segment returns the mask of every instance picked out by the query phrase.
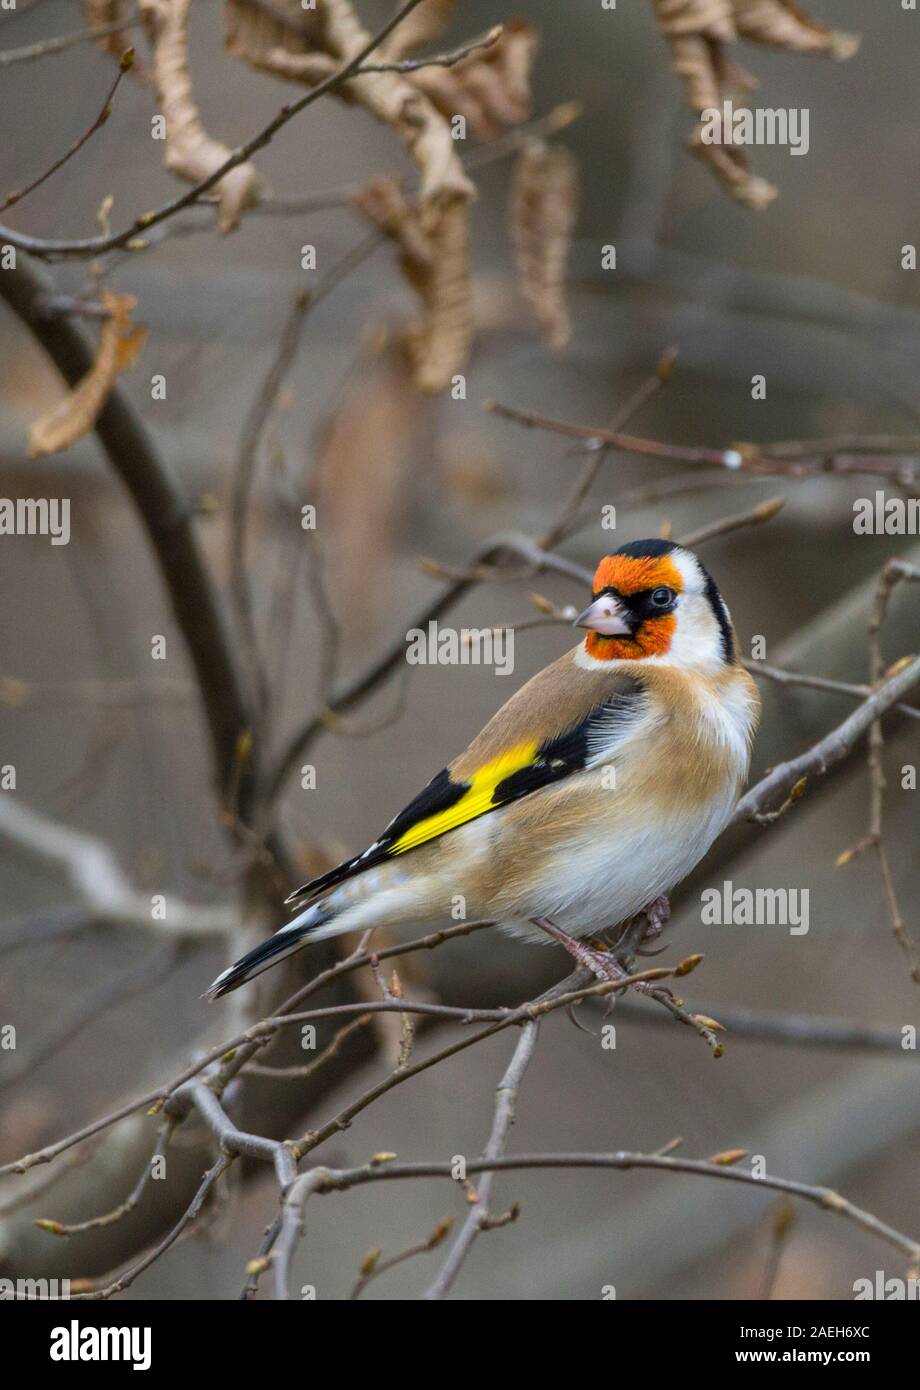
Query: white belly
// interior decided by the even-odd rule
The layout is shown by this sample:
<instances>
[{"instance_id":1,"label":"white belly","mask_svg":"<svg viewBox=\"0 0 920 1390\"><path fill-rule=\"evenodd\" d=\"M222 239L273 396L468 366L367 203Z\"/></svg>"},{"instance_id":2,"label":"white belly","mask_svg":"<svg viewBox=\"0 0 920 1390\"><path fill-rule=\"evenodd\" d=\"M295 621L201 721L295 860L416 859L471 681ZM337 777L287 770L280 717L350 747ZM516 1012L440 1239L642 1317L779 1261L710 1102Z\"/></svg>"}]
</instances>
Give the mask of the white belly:
<instances>
[{"instance_id":1,"label":"white belly","mask_svg":"<svg viewBox=\"0 0 920 1390\"><path fill-rule=\"evenodd\" d=\"M503 921L501 927L516 935L546 943L551 939L526 919L530 916L546 916L572 936L592 935L625 921L657 898L673 889L698 863L730 818L736 799L735 787L727 787L724 795L716 799L704 815L674 817L670 822L629 831L620 824L609 841L595 833L561 847L536 883L527 915Z\"/></svg>"}]
</instances>

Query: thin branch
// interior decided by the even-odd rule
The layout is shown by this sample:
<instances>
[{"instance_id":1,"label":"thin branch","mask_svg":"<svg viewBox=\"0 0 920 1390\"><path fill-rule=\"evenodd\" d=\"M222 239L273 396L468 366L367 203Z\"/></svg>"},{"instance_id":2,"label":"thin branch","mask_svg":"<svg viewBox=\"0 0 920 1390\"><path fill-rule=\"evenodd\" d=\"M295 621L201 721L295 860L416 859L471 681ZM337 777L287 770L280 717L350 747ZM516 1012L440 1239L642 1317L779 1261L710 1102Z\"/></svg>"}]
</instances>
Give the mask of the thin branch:
<instances>
[{"instance_id":1,"label":"thin branch","mask_svg":"<svg viewBox=\"0 0 920 1390\"><path fill-rule=\"evenodd\" d=\"M779 451L784 445L747 445L721 450L699 447L680 446L624 434L618 431L577 424L487 400L485 408L501 417L529 428L535 428L586 441L589 447L600 450L610 448L623 452L700 465L714 465L760 477L781 476L798 479L827 474L866 474L891 477L908 488L917 483L916 470L905 465L897 456L877 458L862 454L830 453L800 460L783 457ZM920 452L920 441L914 440L915 445Z\"/></svg>"},{"instance_id":2,"label":"thin branch","mask_svg":"<svg viewBox=\"0 0 920 1390\"><path fill-rule=\"evenodd\" d=\"M174 1226L140 1261L105 1286L76 1291L71 1287L71 1299L106 1300L130 1287L138 1277L168 1250L198 1218L206 1200L214 1186L227 1170L234 1160L222 1153L213 1166L205 1175L200 1186L188 1207ZM96 1285L94 1281L81 1281L81 1285L90 1282Z\"/></svg>"},{"instance_id":3,"label":"thin branch","mask_svg":"<svg viewBox=\"0 0 920 1390\"><path fill-rule=\"evenodd\" d=\"M782 441L753 447L771 458L789 460L810 458L847 452L862 453L920 454L920 436L896 436L888 434L871 435L843 434L835 436L806 440Z\"/></svg>"},{"instance_id":4,"label":"thin branch","mask_svg":"<svg viewBox=\"0 0 920 1390\"><path fill-rule=\"evenodd\" d=\"M298 99L285 105L258 133L235 150L205 178L159 208L142 215L121 232L74 240L50 240L18 233L8 227L0 227L0 240L39 257L92 257L117 248L140 249L144 244L143 234L176 213L196 203L230 171L247 162L254 153L268 145L279 131L306 108L353 77L368 57L423 0L405 0L397 12L349 59Z\"/></svg>"},{"instance_id":5,"label":"thin branch","mask_svg":"<svg viewBox=\"0 0 920 1390\"><path fill-rule=\"evenodd\" d=\"M715 1017L733 1038L776 1043L796 1047L814 1047L822 1049L896 1053L916 1063L916 1053L905 1047L905 1035L900 1029L868 1024L854 1020L805 1014L788 1014L720 1002L711 1004L697 1003L694 1008L701 1014ZM633 1022L662 1026L668 1025L668 1019L662 1014L627 999L622 1002L623 1016Z\"/></svg>"},{"instance_id":6,"label":"thin branch","mask_svg":"<svg viewBox=\"0 0 920 1390\"><path fill-rule=\"evenodd\" d=\"M539 547L546 551L552 550L575 529L582 505L611 450L590 450L580 476L572 487L560 514L538 540ZM614 417L612 427L615 432L622 429L671 377L677 357L677 348L668 348L661 355L655 370L640 385Z\"/></svg>"},{"instance_id":7,"label":"thin branch","mask_svg":"<svg viewBox=\"0 0 920 1390\"><path fill-rule=\"evenodd\" d=\"M137 27L138 21L135 16L73 31L12 49L0 50L0 68L23 62L38 60L46 56L59 53L79 44L104 38Z\"/></svg>"},{"instance_id":8,"label":"thin branch","mask_svg":"<svg viewBox=\"0 0 920 1390\"><path fill-rule=\"evenodd\" d=\"M121 389L116 384L95 424L96 435L110 462L127 487L152 548L178 624L188 648L209 727L215 766L215 780L222 793L237 779L239 737L251 724L242 676L217 593L194 532L195 513ZM93 364L93 351L79 328L68 319L46 317L42 307L54 293L54 285L39 267L18 256L16 268L0 273L0 294L52 361L71 388L87 374ZM242 774L241 800L244 816L248 808L256 750Z\"/></svg>"},{"instance_id":9,"label":"thin branch","mask_svg":"<svg viewBox=\"0 0 920 1390\"><path fill-rule=\"evenodd\" d=\"M241 430L233 476L230 514L229 551L230 585L246 660L260 710L264 711L268 699L252 605L252 595L246 563L247 524L250 510L250 497L262 436L299 349L303 326L312 301L309 293L298 289L278 340L276 351L264 380L246 416Z\"/></svg>"},{"instance_id":10,"label":"thin branch","mask_svg":"<svg viewBox=\"0 0 920 1390\"><path fill-rule=\"evenodd\" d=\"M163 1103L185 1083L231 1052L238 1069L270 1038L260 1037L256 1026L214 1047L198 1058L168 1083L144 1093L75 1131L37 1151L0 1165L0 1176L24 1173L37 1166L54 1161L57 1157L141 1110L162 1107ZM492 922L471 922L440 930L421 938L373 953L380 959L424 949L433 949L452 937L465 935L492 926ZM288 1008L341 976L368 963L370 953L359 952L322 972L293 995L283 1007Z\"/></svg>"},{"instance_id":11,"label":"thin branch","mask_svg":"<svg viewBox=\"0 0 920 1390\"><path fill-rule=\"evenodd\" d=\"M393 1268L411 1259L437 1248L449 1233L453 1225L453 1218L448 1217L439 1222L426 1240L416 1244L385 1259L380 1259L380 1251L376 1249L371 1251L362 1263L361 1271L350 1295L350 1301L357 1300L370 1283Z\"/></svg>"},{"instance_id":12,"label":"thin branch","mask_svg":"<svg viewBox=\"0 0 920 1390\"><path fill-rule=\"evenodd\" d=\"M745 659L741 662L750 673L783 685L810 688L821 691L845 694L862 698L872 694L872 687L867 684L850 683L807 673L795 672L763 662ZM899 713L915 719L920 719L920 708L899 702L894 708Z\"/></svg>"},{"instance_id":13,"label":"thin branch","mask_svg":"<svg viewBox=\"0 0 920 1390\"><path fill-rule=\"evenodd\" d=\"M734 1166L657 1154L618 1151L603 1153L530 1153L469 1160L466 1173L539 1170L553 1168L580 1169L647 1169L701 1176L784 1193L836 1214L908 1256L913 1263L920 1259L920 1242L894 1228L850 1201L831 1188L768 1175L756 1176L753 1172ZM320 1193L344 1190L367 1183L433 1177L456 1179L450 1162L419 1162L415 1163L388 1163L341 1170L317 1168L297 1181L314 1178L314 1190Z\"/></svg>"},{"instance_id":14,"label":"thin branch","mask_svg":"<svg viewBox=\"0 0 920 1390\"><path fill-rule=\"evenodd\" d=\"M178 897L167 899L165 917L154 918L150 896L135 890L123 873L111 848L101 840L53 821L7 794L0 797L0 838L5 837L25 853L41 862L53 864L65 873L73 889L83 901L93 921L137 928L154 938L164 935L173 941L226 936L237 916L225 908L208 908L187 903Z\"/></svg>"},{"instance_id":15,"label":"thin branch","mask_svg":"<svg viewBox=\"0 0 920 1390\"><path fill-rule=\"evenodd\" d=\"M884 751L884 737L880 719L876 718L869 728L867 757L870 786L869 824L867 833L860 842L840 855L837 861L838 866L848 863L866 849L874 849L879 863L882 882L893 934L907 961L911 976L915 983L920 983L920 961L916 945L901 912L883 833L884 798L886 787L883 757ZM901 583L920 581L920 569L898 559L891 559L883 567L878 583L868 629L870 680L876 689L884 670L881 640L883 626L893 590Z\"/></svg>"},{"instance_id":16,"label":"thin branch","mask_svg":"<svg viewBox=\"0 0 920 1390\"><path fill-rule=\"evenodd\" d=\"M484 403L484 408L492 413L526 427L540 429L585 441L595 450L614 449L624 452L676 461L736 469L742 467L742 457L736 449L718 450L702 447L682 446L626 434L616 430L602 429L565 422L534 412L526 411L489 400Z\"/></svg>"},{"instance_id":17,"label":"thin branch","mask_svg":"<svg viewBox=\"0 0 920 1390\"><path fill-rule=\"evenodd\" d=\"M111 114L113 101L123 78L133 65L134 49L128 49L122 56L117 74L98 114L86 130L71 144L69 148L42 173L37 176L22 189L10 193L0 205L0 213L19 203L30 193L43 184L72 159L107 122Z\"/></svg>"},{"instance_id":18,"label":"thin branch","mask_svg":"<svg viewBox=\"0 0 920 1390\"><path fill-rule=\"evenodd\" d=\"M35 1224L52 1234L65 1237L107 1227L115 1224L136 1209L153 1175L153 1168L156 1161L165 1157L175 1126L172 1120L166 1119L153 1152L145 1164L135 1185L128 1197L113 1209L101 1215L76 1223L64 1223L54 1220L40 1219Z\"/></svg>"},{"instance_id":19,"label":"thin branch","mask_svg":"<svg viewBox=\"0 0 920 1390\"><path fill-rule=\"evenodd\" d=\"M786 500L784 495L777 495L757 504L752 508L743 512L717 519L698 528L681 537L680 544L691 548L718 537L752 526L759 526L772 520L784 507Z\"/></svg>"},{"instance_id":20,"label":"thin branch","mask_svg":"<svg viewBox=\"0 0 920 1390\"><path fill-rule=\"evenodd\" d=\"M469 41L461 47L446 53L414 59L405 59L397 61L362 64L354 75L358 76L370 73L413 73L429 67L451 68L476 52L491 48L502 36L503 28L500 24L492 29L482 38Z\"/></svg>"},{"instance_id":21,"label":"thin branch","mask_svg":"<svg viewBox=\"0 0 920 1390\"><path fill-rule=\"evenodd\" d=\"M486 1160L498 1158L504 1151L514 1118L520 1086L535 1049L538 1035L538 1023L533 1021L524 1025L510 1061L497 1087L492 1128L482 1156ZM424 1295L426 1301L442 1300L449 1292L474 1242L481 1231L487 1228L490 1218L490 1203L494 1174L494 1170L485 1173L478 1190L476 1203L469 1213L438 1275Z\"/></svg>"},{"instance_id":22,"label":"thin branch","mask_svg":"<svg viewBox=\"0 0 920 1390\"><path fill-rule=\"evenodd\" d=\"M823 776L831 767L848 755L875 719L897 704L920 680L920 657L915 657L874 691L850 716L804 753L775 767L740 799L730 823L739 824L774 812L798 785L811 778Z\"/></svg>"}]
</instances>

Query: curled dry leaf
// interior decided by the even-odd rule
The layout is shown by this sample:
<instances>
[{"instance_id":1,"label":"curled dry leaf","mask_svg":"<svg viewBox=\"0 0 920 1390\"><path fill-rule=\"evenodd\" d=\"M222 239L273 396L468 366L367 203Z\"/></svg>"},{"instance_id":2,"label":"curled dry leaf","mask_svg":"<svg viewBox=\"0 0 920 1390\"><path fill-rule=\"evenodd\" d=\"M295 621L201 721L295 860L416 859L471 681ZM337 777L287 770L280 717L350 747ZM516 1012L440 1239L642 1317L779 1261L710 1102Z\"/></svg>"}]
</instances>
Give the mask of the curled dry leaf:
<instances>
[{"instance_id":1,"label":"curled dry leaf","mask_svg":"<svg viewBox=\"0 0 920 1390\"><path fill-rule=\"evenodd\" d=\"M334 598L335 618L344 639L365 641L377 630L390 590L397 529L399 525L406 468L421 406L404 355L387 344L370 346L326 421L315 444L315 459L305 494L314 501L336 543L324 556L326 589ZM366 557L375 554L375 584L368 585Z\"/></svg>"},{"instance_id":2,"label":"curled dry leaf","mask_svg":"<svg viewBox=\"0 0 920 1390\"><path fill-rule=\"evenodd\" d=\"M420 46L437 38L449 21L455 9L456 0L425 0L400 23L380 51L387 61L397 61L407 56Z\"/></svg>"},{"instance_id":3,"label":"curled dry leaf","mask_svg":"<svg viewBox=\"0 0 920 1390\"><path fill-rule=\"evenodd\" d=\"M109 315L102 324L97 352L92 368L59 406L33 424L29 432L29 456L37 457L61 451L91 430L97 419L119 374L134 363L147 331L133 324L132 315L136 302L135 297L103 289L102 301Z\"/></svg>"},{"instance_id":4,"label":"curled dry leaf","mask_svg":"<svg viewBox=\"0 0 920 1390\"><path fill-rule=\"evenodd\" d=\"M297 0L272 0L271 5L263 5L257 0L224 0L225 44L227 51L259 70L310 85L320 81L334 70L335 65L325 47L323 17L318 9L304 10Z\"/></svg>"},{"instance_id":5,"label":"curled dry leaf","mask_svg":"<svg viewBox=\"0 0 920 1390\"><path fill-rule=\"evenodd\" d=\"M539 140L529 140L522 149L513 180L511 214L512 234L521 289L534 314L541 333L548 346L555 350L562 350L569 341L571 328L566 296L566 266L578 205L578 168L574 157L562 147Z\"/></svg>"},{"instance_id":6,"label":"curled dry leaf","mask_svg":"<svg viewBox=\"0 0 920 1390\"><path fill-rule=\"evenodd\" d=\"M257 68L312 87L366 47L372 37L359 20L349 0L316 0L316 9L305 12L297 0L272 0L268 8L254 0L225 0L226 42L228 50ZM399 133L420 172L423 198L450 193L469 199L474 191L462 168L449 126L428 100L398 72L368 73L342 84L338 92L345 99L361 105Z\"/></svg>"},{"instance_id":7,"label":"curled dry leaf","mask_svg":"<svg viewBox=\"0 0 920 1390\"><path fill-rule=\"evenodd\" d=\"M187 40L191 0L140 0L140 13L153 48L153 77L166 128L164 164L170 171L191 183L197 183L212 174L230 157L232 150L205 131L195 102L188 63ZM257 201L260 188L259 175L251 162L246 162L229 171L214 187L219 200L218 225L220 232L229 232L238 225L243 211Z\"/></svg>"},{"instance_id":8,"label":"curled dry leaf","mask_svg":"<svg viewBox=\"0 0 920 1390\"><path fill-rule=\"evenodd\" d=\"M483 141L494 139L509 127L528 119L532 113L531 72L538 45L538 34L534 26L522 19L512 19L501 26L500 38L487 48L476 50L449 67L428 66L410 75L410 81L428 96L437 109L450 118L458 115L464 117L474 138Z\"/></svg>"},{"instance_id":9,"label":"curled dry leaf","mask_svg":"<svg viewBox=\"0 0 920 1390\"><path fill-rule=\"evenodd\" d=\"M823 53L838 61L845 61L855 54L861 44L858 36L834 30L813 18L792 0L733 0L733 10L739 36L754 42L777 46L793 51Z\"/></svg>"},{"instance_id":10,"label":"curled dry leaf","mask_svg":"<svg viewBox=\"0 0 920 1390\"><path fill-rule=\"evenodd\" d=\"M396 208L399 194L378 220L373 214L379 199L360 209L399 242L408 276L426 306L426 319L410 336L417 386L426 391L442 391L466 361L472 335L472 287L469 260L469 203L475 192L463 169L447 121L428 98L400 73L368 73L343 84L338 93L347 100L361 105L398 134L419 171L419 201L417 209ZM251 0L225 0L227 49L261 70L312 86L361 51L371 39L348 0L316 0L316 10L304 11L297 0L272 0L268 8Z\"/></svg>"},{"instance_id":11,"label":"curled dry leaf","mask_svg":"<svg viewBox=\"0 0 920 1390\"><path fill-rule=\"evenodd\" d=\"M858 37L833 30L815 20L791 0L652 0L659 26L672 51L672 67L685 84L688 104L699 113L708 109L721 109L724 101L732 92L753 90L757 81L730 59L724 46L741 39L798 52L824 54L836 60L848 60L860 46ZM700 121L690 136L690 151L705 161L736 200L755 210L764 209L778 194L776 187L751 172L743 147L704 141Z\"/></svg>"},{"instance_id":12,"label":"curled dry leaf","mask_svg":"<svg viewBox=\"0 0 920 1390\"><path fill-rule=\"evenodd\" d=\"M353 206L391 239L398 248L401 268L424 306L424 317L410 328L406 338L417 387L429 393L445 389L466 360L473 329L473 310L470 282L468 217L465 202L446 193L441 199L429 199L410 205L393 179L383 178L372 181L353 197Z\"/></svg>"}]
</instances>

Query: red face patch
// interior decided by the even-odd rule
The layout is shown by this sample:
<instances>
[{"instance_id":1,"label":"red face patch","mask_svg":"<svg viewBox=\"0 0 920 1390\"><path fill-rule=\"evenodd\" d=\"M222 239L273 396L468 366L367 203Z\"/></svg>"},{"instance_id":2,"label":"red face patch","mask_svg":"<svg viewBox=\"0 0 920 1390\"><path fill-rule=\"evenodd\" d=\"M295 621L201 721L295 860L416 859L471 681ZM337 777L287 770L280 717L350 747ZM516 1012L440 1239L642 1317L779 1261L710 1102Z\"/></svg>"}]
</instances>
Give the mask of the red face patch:
<instances>
[{"instance_id":1,"label":"red face patch","mask_svg":"<svg viewBox=\"0 0 920 1390\"><path fill-rule=\"evenodd\" d=\"M655 655L662 655L668 651L676 626L676 618L672 613L660 617L647 619L637 630L633 637L606 637L593 631L588 633L585 642L585 650L597 660L628 659L639 659Z\"/></svg>"},{"instance_id":2,"label":"red face patch","mask_svg":"<svg viewBox=\"0 0 920 1390\"><path fill-rule=\"evenodd\" d=\"M613 555L601 559L594 577L594 596L609 588L626 597L665 585L679 593L683 590L683 578L679 569L670 556L640 557ZM588 654L599 660L636 660L655 655L662 655L668 651L676 628L676 617L672 613L646 619L632 637L606 637L593 631L588 633L584 645Z\"/></svg>"},{"instance_id":3,"label":"red face patch","mask_svg":"<svg viewBox=\"0 0 920 1390\"><path fill-rule=\"evenodd\" d=\"M683 588L683 580L680 570L669 555L654 557L635 557L620 555L612 555L603 558L598 565L594 579L594 592L595 596L607 588L613 588L622 595L627 596L659 586L667 586L680 593Z\"/></svg>"}]
</instances>

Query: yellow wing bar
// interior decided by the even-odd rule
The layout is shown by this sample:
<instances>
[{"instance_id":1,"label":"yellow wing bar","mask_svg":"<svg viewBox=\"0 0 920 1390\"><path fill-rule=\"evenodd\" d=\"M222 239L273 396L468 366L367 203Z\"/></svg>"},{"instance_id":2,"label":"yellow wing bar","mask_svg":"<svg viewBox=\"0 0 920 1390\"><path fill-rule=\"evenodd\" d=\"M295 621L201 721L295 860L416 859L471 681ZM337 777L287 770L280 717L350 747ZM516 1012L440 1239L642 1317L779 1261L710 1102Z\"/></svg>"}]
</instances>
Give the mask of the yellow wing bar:
<instances>
[{"instance_id":1,"label":"yellow wing bar","mask_svg":"<svg viewBox=\"0 0 920 1390\"><path fill-rule=\"evenodd\" d=\"M400 854L463 824L494 808L493 798L497 787L510 776L532 764L537 754L538 742L532 741L509 749L481 767L470 779L468 789L462 797L446 810L427 817L408 829L389 850L392 855Z\"/></svg>"}]
</instances>

